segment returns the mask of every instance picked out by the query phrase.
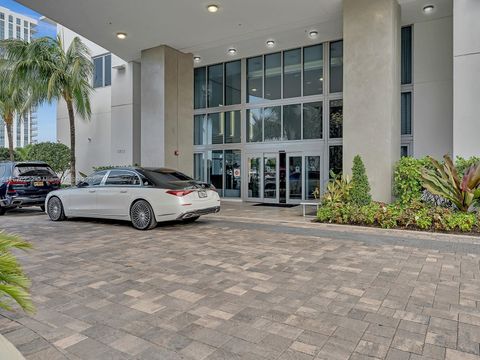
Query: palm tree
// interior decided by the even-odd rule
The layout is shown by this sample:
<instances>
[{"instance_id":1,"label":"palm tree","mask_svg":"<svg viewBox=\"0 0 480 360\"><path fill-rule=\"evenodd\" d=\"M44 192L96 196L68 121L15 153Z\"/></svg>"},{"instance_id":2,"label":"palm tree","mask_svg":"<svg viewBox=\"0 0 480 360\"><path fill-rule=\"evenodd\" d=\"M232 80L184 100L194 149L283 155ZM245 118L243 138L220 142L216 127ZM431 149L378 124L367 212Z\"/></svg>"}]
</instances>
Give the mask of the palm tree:
<instances>
[{"instance_id":1,"label":"palm tree","mask_svg":"<svg viewBox=\"0 0 480 360\"><path fill-rule=\"evenodd\" d=\"M0 43L6 62L10 64L15 72L14 85L28 84L29 90L36 101L45 101L64 100L68 111L70 130L70 173L72 186L76 184L75 139L75 115L79 114L81 118L88 120L91 116L90 96L93 90L91 83L93 71L93 66L88 48L84 44L79 37L75 37L66 50L62 39L59 34L56 38L44 37L29 42L22 40L5 40Z\"/></svg>"},{"instance_id":2,"label":"palm tree","mask_svg":"<svg viewBox=\"0 0 480 360\"><path fill-rule=\"evenodd\" d=\"M29 292L30 282L14 255L12 253L12 249L26 250L31 248L30 244L16 237L0 232L0 308L8 310L12 310L12 306L16 303L25 311L32 313L34 309Z\"/></svg>"}]
</instances>

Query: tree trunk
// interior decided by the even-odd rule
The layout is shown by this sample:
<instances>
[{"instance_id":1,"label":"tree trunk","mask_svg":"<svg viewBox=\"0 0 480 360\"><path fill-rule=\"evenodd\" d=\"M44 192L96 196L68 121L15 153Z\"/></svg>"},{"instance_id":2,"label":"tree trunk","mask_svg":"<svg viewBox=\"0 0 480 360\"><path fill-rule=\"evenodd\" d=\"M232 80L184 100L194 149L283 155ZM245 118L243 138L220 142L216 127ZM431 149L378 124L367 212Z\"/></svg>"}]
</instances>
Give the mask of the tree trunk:
<instances>
[{"instance_id":1,"label":"tree trunk","mask_svg":"<svg viewBox=\"0 0 480 360\"><path fill-rule=\"evenodd\" d=\"M14 162L14 157L13 138L13 131L12 127L13 123L13 114L9 114L4 117L5 121L9 146L9 152L10 160Z\"/></svg>"},{"instance_id":2,"label":"tree trunk","mask_svg":"<svg viewBox=\"0 0 480 360\"><path fill-rule=\"evenodd\" d=\"M76 185L76 168L75 145L75 117L72 100L66 99L67 108L68 110L70 129L70 169L71 185L74 186Z\"/></svg>"}]
</instances>

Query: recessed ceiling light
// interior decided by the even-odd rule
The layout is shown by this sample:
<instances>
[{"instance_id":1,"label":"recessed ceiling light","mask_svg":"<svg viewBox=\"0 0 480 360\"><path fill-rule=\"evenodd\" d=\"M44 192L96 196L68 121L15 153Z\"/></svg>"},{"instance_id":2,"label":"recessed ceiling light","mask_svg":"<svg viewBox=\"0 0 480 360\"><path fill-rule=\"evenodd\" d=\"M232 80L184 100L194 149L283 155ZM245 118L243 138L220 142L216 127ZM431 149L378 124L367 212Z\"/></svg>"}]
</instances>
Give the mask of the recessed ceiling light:
<instances>
[{"instance_id":1,"label":"recessed ceiling light","mask_svg":"<svg viewBox=\"0 0 480 360\"><path fill-rule=\"evenodd\" d=\"M252 88L251 90L252 92L256 92L258 90L256 88Z\"/></svg>"},{"instance_id":2,"label":"recessed ceiling light","mask_svg":"<svg viewBox=\"0 0 480 360\"><path fill-rule=\"evenodd\" d=\"M219 6L215 4L211 4L207 6L207 8L208 12L212 13L216 13L219 9Z\"/></svg>"},{"instance_id":3,"label":"recessed ceiling light","mask_svg":"<svg viewBox=\"0 0 480 360\"><path fill-rule=\"evenodd\" d=\"M425 5L423 8L423 12L426 14L430 14L434 12L435 8L435 6L430 4L429 5Z\"/></svg>"},{"instance_id":4,"label":"recessed ceiling light","mask_svg":"<svg viewBox=\"0 0 480 360\"><path fill-rule=\"evenodd\" d=\"M324 80L322 76L320 79L319 77L319 81L324 82L322 81Z\"/></svg>"},{"instance_id":5,"label":"recessed ceiling light","mask_svg":"<svg viewBox=\"0 0 480 360\"><path fill-rule=\"evenodd\" d=\"M199 56L194 56L193 58L194 62L198 63L199 62L201 61L201 57Z\"/></svg>"},{"instance_id":6,"label":"recessed ceiling light","mask_svg":"<svg viewBox=\"0 0 480 360\"><path fill-rule=\"evenodd\" d=\"M127 34L123 32L119 32L116 34L117 38L122 40L127 38Z\"/></svg>"},{"instance_id":7,"label":"recessed ceiling light","mask_svg":"<svg viewBox=\"0 0 480 360\"><path fill-rule=\"evenodd\" d=\"M318 31L316 30L310 30L308 34L308 36L312 39L314 39L318 37Z\"/></svg>"},{"instance_id":8,"label":"recessed ceiling light","mask_svg":"<svg viewBox=\"0 0 480 360\"><path fill-rule=\"evenodd\" d=\"M266 46L270 48L274 47L275 45L275 41L273 40L269 40L266 42Z\"/></svg>"},{"instance_id":9,"label":"recessed ceiling light","mask_svg":"<svg viewBox=\"0 0 480 360\"><path fill-rule=\"evenodd\" d=\"M238 51L234 48L229 48L228 50L228 54L233 55L235 55L237 52Z\"/></svg>"}]
</instances>

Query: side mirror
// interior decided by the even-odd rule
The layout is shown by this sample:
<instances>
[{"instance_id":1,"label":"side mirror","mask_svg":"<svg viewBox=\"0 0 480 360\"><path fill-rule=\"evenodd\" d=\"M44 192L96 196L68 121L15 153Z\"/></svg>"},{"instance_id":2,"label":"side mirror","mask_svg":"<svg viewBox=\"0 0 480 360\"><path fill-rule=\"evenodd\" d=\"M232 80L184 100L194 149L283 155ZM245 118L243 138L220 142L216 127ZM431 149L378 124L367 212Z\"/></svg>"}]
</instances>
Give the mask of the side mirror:
<instances>
[{"instance_id":1,"label":"side mirror","mask_svg":"<svg viewBox=\"0 0 480 360\"><path fill-rule=\"evenodd\" d=\"M77 184L77 187L80 188L88 186L88 183L87 183L83 181L79 181Z\"/></svg>"}]
</instances>

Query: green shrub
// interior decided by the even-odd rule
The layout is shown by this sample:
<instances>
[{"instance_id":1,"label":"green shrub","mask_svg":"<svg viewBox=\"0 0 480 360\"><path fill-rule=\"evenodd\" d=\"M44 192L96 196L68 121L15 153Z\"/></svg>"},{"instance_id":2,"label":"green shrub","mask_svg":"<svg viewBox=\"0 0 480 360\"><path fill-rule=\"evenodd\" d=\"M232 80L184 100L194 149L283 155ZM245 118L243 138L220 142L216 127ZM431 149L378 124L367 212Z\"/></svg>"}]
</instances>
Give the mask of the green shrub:
<instances>
[{"instance_id":1,"label":"green shrub","mask_svg":"<svg viewBox=\"0 0 480 360\"><path fill-rule=\"evenodd\" d=\"M352 187L350 193L350 198L351 202L359 206L369 205L371 201L370 187L364 164L360 156L356 155L353 160L352 175Z\"/></svg>"},{"instance_id":2,"label":"green shrub","mask_svg":"<svg viewBox=\"0 0 480 360\"><path fill-rule=\"evenodd\" d=\"M421 175L422 169L426 167L427 161L426 159L417 159L410 157L402 157L395 166L394 175L394 195L401 204L408 204L414 201L421 201L423 189Z\"/></svg>"},{"instance_id":3,"label":"green shrub","mask_svg":"<svg viewBox=\"0 0 480 360\"><path fill-rule=\"evenodd\" d=\"M10 160L9 150L8 148L0 147L0 161L7 160L7 161ZM16 161L20 160L20 159L17 152L14 149L14 160Z\"/></svg>"},{"instance_id":4,"label":"green shrub","mask_svg":"<svg viewBox=\"0 0 480 360\"><path fill-rule=\"evenodd\" d=\"M464 177L463 176L465 172L469 167L478 163L480 163L480 157L471 157L467 159L457 156L455 163L458 172L460 177Z\"/></svg>"},{"instance_id":5,"label":"green shrub","mask_svg":"<svg viewBox=\"0 0 480 360\"><path fill-rule=\"evenodd\" d=\"M451 230L465 232L470 232L476 227L478 223L478 219L475 213L452 212L446 216L445 220L446 226L446 230Z\"/></svg>"},{"instance_id":6,"label":"green shrub","mask_svg":"<svg viewBox=\"0 0 480 360\"><path fill-rule=\"evenodd\" d=\"M317 214L317 220L321 222L331 222L334 217L334 210L332 205L327 204L320 207L319 208Z\"/></svg>"},{"instance_id":7,"label":"green shrub","mask_svg":"<svg viewBox=\"0 0 480 360\"><path fill-rule=\"evenodd\" d=\"M25 160L45 161L60 177L62 181L70 167L70 151L69 147L61 143L49 142L43 142L41 143L33 144L26 147L21 153Z\"/></svg>"},{"instance_id":8,"label":"green shrub","mask_svg":"<svg viewBox=\"0 0 480 360\"><path fill-rule=\"evenodd\" d=\"M355 216L356 216L356 223L361 224L370 225L374 225L376 220L377 215L383 206L382 204L375 202L371 202L370 204L363 206L358 209L358 211Z\"/></svg>"},{"instance_id":9,"label":"green shrub","mask_svg":"<svg viewBox=\"0 0 480 360\"><path fill-rule=\"evenodd\" d=\"M348 176L344 175L336 175L331 172L332 179L328 182L326 191L322 199L322 203L348 203L350 200L350 193L352 186L351 180Z\"/></svg>"}]
</instances>

